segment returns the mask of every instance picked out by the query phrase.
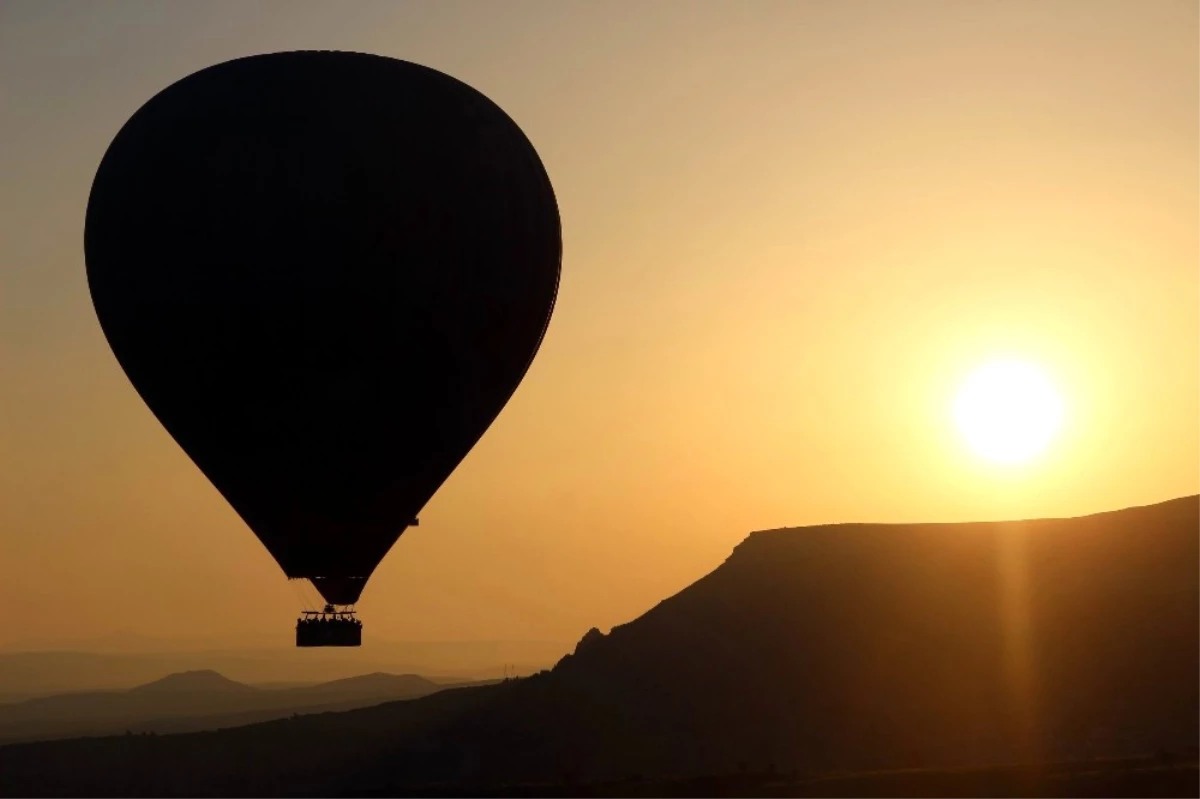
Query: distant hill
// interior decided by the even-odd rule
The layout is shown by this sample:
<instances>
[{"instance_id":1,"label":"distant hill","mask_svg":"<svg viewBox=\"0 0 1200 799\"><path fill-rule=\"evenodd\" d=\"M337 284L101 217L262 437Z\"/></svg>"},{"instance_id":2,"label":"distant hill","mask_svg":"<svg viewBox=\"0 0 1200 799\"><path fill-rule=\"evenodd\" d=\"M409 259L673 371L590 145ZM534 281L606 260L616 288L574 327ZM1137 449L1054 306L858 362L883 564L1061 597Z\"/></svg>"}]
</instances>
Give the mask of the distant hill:
<instances>
[{"instance_id":1,"label":"distant hill","mask_svg":"<svg viewBox=\"0 0 1200 799\"><path fill-rule=\"evenodd\" d=\"M189 693L222 694L237 694L243 696L256 693L256 689L229 679L215 671L209 670L197 670L171 674L155 681L130 689L129 693L136 695L153 695Z\"/></svg>"},{"instance_id":2,"label":"distant hill","mask_svg":"<svg viewBox=\"0 0 1200 799\"><path fill-rule=\"evenodd\" d=\"M314 715L200 735L116 738L0 747L0 794L172 795L181 793L279 795L454 793L448 786L612 785L720 774L788 774L792 780L823 774L968 769L1013 762L1040 763L1154 756L1173 765L1172 777L1194 782L1200 674L1200 498L1191 498L1075 519L970 524L840 525L765 531L750 535L720 568L639 618L604 635L593 630L550 672L489 687L444 690L426 698L343 713ZM309 756L313 740L321 741L321 757ZM1125 791L1151 791L1144 781Z\"/></svg>"},{"instance_id":3,"label":"distant hill","mask_svg":"<svg viewBox=\"0 0 1200 799\"><path fill-rule=\"evenodd\" d=\"M323 683L318 685L291 689L296 696L309 696L318 695L325 699L344 698L363 696L390 696L400 698L405 698L433 693L446 686L414 674L399 675L377 672L369 674Z\"/></svg>"},{"instance_id":4,"label":"distant hill","mask_svg":"<svg viewBox=\"0 0 1200 799\"><path fill-rule=\"evenodd\" d=\"M201 670L172 674L129 690L63 694L0 705L0 742L6 742L138 732L176 732L217 729L303 713L347 710L378 703L428 695L445 687L417 675L372 674L309 686L277 689L255 688L229 679L214 671Z\"/></svg>"},{"instance_id":5,"label":"distant hill","mask_svg":"<svg viewBox=\"0 0 1200 799\"><path fill-rule=\"evenodd\" d=\"M201 649L204 642L144 639L144 651L98 651L84 648L86 641L74 649L39 649L0 648L0 703L69 692L122 690L160 678L164 674L209 669L246 684L287 683L315 684L375 672L398 674L417 673L438 682L471 681L501 677L507 667L525 675L550 667L573 648L571 642L536 641L394 642L376 639L370 619L366 620L364 647L351 651L297 650L288 624L275 631L282 634L255 647ZM192 649L173 649L178 644Z\"/></svg>"}]
</instances>

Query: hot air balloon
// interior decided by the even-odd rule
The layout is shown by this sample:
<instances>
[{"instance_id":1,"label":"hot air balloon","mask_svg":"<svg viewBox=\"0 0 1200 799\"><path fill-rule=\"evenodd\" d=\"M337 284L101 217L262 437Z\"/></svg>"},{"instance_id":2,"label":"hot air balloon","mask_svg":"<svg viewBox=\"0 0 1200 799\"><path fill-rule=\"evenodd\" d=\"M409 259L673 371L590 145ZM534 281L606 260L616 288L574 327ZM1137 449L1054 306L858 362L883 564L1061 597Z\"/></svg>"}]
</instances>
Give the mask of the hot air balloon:
<instances>
[{"instance_id":1,"label":"hot air balloon","mask_svg":"<svg viewBox=\"0 0 1200 799\"><path fill-rule=\"evenodd\" d=\"M480 92L432 68L376 55L323 51L275 53L238 59L197 71L154 96L121 127L98 167L86 209L85 248L88 281L97 317L118 362L151 411L267 548L289 578L311 580L326 602L318 617L297 624L298 645L358 644L361 628L351 614L372 571L506 405L538 350L552 313L561 266L561 226L553 188L534 148L513 120Z\"/></svg>"}]
</instances>

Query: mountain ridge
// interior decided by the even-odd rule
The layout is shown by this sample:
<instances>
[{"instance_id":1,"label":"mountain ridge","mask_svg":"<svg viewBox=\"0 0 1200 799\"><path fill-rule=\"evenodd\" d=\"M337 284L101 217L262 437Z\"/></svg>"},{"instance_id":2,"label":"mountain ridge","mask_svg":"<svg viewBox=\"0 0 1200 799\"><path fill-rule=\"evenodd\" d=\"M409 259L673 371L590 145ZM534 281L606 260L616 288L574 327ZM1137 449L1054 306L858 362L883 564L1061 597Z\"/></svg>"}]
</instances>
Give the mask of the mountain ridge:
<instances>
[{"instance_id":1,"label":"mountain ridge","mask_svg":"<svg viewBox=\"0 0 1200 799\"><path fill-rule=\"evenodd\" d=\"M143 694L169 692L229 692L252 692L260 689L229 679L212 669L204 669L172 673L157 680L128 689L127 693L139 693Z\"/></svg>"},{"instance_id":2,"label":"mountain ridge","mask_svg":"<svg viewBox=\"0 0 1200 799\"><path fill-rule=\"evenodd\" d=\"M661 778L748 771L817 773L962 768L1009 762L1056 762L1194 749L1197 738L1198 627L1200 497L1071 519L929 525L862 526L849 535L831 535L828 525L748 536L718 568L627 624L589 634L550 671L493 686L451 689L415 700L192 735L34 744L0 747L0 792L103 793L119 783L126 794L228 793L326 795L428 786L593 783L639 775ZM305 759L303 741L324 740L322 758ZM165 760L177 764L170 773L150 767Z\"/></svg>"},{"instance_id":3,"label":"mountain ridge","mask_svg":"<svg viewBox=\"0 0 1200 799\"><path fill-rule=\"evenodd\" d=\"M169 674L156 680L125 690L70 692L0 705L0 743L134 732L180 732L254 723L297 713L344 711L372 704L425 696L447 687L414 674L394 675L380 672L311 685L282 688L259 688L234 681L210 669Z\"/></svg>"}]
</instances>

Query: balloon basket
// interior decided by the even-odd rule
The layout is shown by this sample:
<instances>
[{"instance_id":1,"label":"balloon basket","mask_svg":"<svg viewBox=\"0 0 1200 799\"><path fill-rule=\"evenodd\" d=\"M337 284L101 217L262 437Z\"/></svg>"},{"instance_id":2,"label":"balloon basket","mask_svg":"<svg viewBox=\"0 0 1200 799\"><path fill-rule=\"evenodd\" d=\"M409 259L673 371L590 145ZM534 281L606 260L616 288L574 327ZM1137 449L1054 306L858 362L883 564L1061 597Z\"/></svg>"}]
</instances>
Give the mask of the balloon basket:
<instances>
[{"instance_id":1,"label":"balloon basket","mask_svg":"<svg viewBox=\"0 0 1200 799\"><path fill-rule=\"evenodd\" d=\"M323 611L304 611L296 626L296 646L301 648L310 647L361 647L362 625L354 616L354 611L335 611L330 606Z\"/></svg>"}]
</instances>

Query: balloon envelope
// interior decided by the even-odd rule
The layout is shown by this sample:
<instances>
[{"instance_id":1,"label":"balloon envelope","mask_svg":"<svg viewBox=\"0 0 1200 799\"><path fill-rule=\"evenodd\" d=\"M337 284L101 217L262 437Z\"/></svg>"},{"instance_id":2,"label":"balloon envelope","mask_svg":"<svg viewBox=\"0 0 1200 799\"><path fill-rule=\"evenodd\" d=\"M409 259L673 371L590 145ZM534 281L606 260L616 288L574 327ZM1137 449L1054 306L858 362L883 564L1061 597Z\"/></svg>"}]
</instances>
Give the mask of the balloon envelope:
<instances>
[{"instance_id":1,"label":"balloon envelope","mask_svg":"<svg viewBox=\"0 0 1200 799\"><path fill-rule=\"evenodd\" d=\"M288 576L312 578L328 602L350 605L387 551L500 412L527 370L548 325L557 290L561 251L560 221L551 185L535 150L513 121L483 95L452 77L408 62L355 53L297 52L249 57L202 70L165 89L134 114L113 140L98 170L87 207L85 246L89 286L101 326L122 368L151 410L265 545Z\"/></svg>"}]
</instances>

